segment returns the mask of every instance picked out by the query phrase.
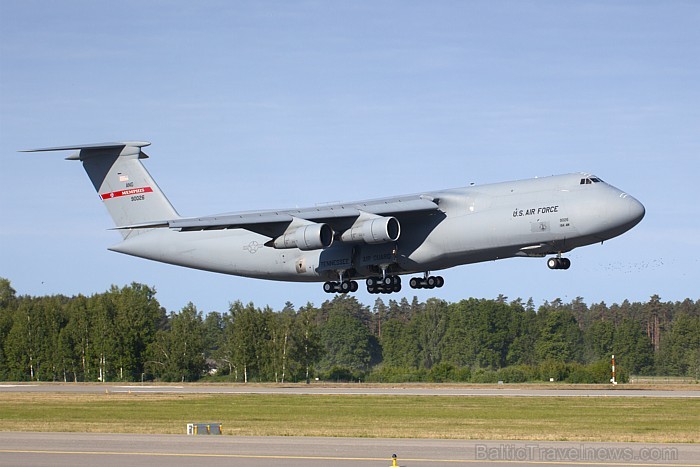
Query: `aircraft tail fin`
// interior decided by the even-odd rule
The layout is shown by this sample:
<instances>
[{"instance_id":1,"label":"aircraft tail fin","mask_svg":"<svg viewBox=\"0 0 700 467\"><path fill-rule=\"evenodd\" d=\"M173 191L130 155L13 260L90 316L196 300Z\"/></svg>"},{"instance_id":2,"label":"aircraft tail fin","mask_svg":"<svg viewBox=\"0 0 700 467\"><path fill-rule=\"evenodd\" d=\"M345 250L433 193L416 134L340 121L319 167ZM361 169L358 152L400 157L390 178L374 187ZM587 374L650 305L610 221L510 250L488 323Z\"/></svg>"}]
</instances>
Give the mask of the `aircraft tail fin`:
<instances>
[{"instance_id":1,"label":"aircraft tail fin","mask_svg":"<svg viewBox=\"0 0 700 467\"><path fill-rule=\"evenodd\" d=\"M149 223L174 219L180 217L143 165L140 159L149 158L141 149L151 143L134 141L134 142L109 143L46 148L30 150L26 152L78 150L65 159L81 161L92 183L115 223L117 227ZM120 230L125 239L146 231L142 229Z\"/></svg>"}]
</instances>

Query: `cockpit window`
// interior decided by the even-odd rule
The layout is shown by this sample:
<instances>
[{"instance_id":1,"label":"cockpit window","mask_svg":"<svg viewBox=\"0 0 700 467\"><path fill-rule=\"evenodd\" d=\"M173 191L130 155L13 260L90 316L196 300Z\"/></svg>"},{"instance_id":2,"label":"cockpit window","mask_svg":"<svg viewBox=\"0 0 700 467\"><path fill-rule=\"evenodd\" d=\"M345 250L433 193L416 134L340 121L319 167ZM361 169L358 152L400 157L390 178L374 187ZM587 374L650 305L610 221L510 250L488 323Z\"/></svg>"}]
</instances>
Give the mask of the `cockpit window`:
<instances>
[{"instance_id":1,"label":"cockpit window","mask_svg":"<svg viewBox=\"0 0 700 467\"><path fill-rule=\"evenodd\" d=\"M580 180L580 184L586 184L599 183L603 181L600 178L592 176L593 177L589 177L583 178Z\"/></svg>"}]
</instances>

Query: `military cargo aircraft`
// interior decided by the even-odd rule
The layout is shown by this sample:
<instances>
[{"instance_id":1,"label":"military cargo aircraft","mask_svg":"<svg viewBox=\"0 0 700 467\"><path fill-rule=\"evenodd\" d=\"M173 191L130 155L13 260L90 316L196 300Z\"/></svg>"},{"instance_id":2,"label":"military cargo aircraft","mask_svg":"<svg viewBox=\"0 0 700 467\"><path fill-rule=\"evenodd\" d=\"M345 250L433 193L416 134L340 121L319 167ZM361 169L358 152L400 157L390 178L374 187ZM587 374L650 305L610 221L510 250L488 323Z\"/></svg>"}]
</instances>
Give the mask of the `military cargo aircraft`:
<instances>
[{"instance_id":1,"label":"military cargo aircraft","mask_svg":"<svg viewBox=\"0 0 700 467\"><path fill-rule=\"evenodd\" d=\"M132 141L35 149L26 152L74 150L67 160L80 161L124 240L109 250L166 263L227 274L280 281L323 282L323 290L329 293L347 293L358 291L358 280L365 279L368 293L389 293L401 291L401 275L417 274L408 281L413 289L443 287L444 278L429 273L460 265L514 257L550 257L546 264L551 269L568 269L572 263L562 255L578 247L602 242L622 234L640 222L645 214L645 207L633 197L590 174L579 173L435 191L355 202L320 205L316 207L228 213L198 217L180 217L142 164L148 142Z\"/></svg>"}]
</instances>

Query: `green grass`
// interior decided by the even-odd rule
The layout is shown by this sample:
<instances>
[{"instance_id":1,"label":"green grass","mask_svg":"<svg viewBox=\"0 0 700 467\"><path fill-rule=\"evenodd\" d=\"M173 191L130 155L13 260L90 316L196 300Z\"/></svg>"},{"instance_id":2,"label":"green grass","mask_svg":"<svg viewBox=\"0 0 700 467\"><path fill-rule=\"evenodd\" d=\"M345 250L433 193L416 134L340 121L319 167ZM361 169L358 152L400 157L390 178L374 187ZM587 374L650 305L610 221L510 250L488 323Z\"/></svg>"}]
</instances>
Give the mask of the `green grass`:
<instances>
[{"instance_id":1,"label":"green grass","mask_svg":"<svg viewBox=\"0 0 700 467\"><path fill-rule=\"evenodd\" d=\"M591 397L471 397L431 396L224 395L104 394L93 395L0 393L0 431L64 431L132 433L184 433L187 422L222 422L225 434L244 436L273 436L388 437L413 438L494 439L659 442L700 442L700 399Z\"/></svg>"}]
</instances>

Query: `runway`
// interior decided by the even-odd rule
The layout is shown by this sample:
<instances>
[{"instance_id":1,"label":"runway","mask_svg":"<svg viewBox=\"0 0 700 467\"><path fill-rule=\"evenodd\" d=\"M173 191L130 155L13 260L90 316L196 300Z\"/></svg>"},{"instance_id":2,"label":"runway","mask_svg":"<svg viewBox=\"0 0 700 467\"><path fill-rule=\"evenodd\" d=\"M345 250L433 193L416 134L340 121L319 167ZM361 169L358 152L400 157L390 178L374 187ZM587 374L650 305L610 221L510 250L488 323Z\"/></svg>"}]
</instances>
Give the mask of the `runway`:
<instances>
[{"instance_id":1,"label":"runway","mask_svg":"<svg viewBox=\"0 0 700 467\"><path fill-rule=\"evenodd\" d=\"M471 465L482 466L517 464L522 465L694 465L700 466L700 444L585 443L581 442L499 441L347 438L202 436L72 433L0 432L0 466L100 466L146 465L153 467L183 464L202 466L317 466L333 464L347 465L392 466L391 455L396 453L399 466ZM680 390L604 388L565 389L499 385L489 387L405 385L323 384L260 385L228 384L173 384L151 385L45 383L29 384L1 383L0 392L76 394L124 393L185 394L348 395L542 397L655 397L700 398L700 390L684 388Z\"/></svg>"},{"instance_id":2,"label":"runway","mask_svg":"<svg viewBox=\"0 0 700 467\"><path fill-rule=\"evenodd\" d=\"M525 385L490 385L490 387L452 386L428 386L404 384L386 385L343 384L339 385L303 384L278 385L214 384L159 385L139 384L52 383L16 384L0 383L0 392L43 393L152 393L185 394L283 394L306 395L379 395L436 396L499 396L522 397L641 397L700 398L700 387L696 389L665 390L659 389L629 389L622 386L596 388L584 387L580 389L562 388L530 388Z\"/></svg>"},{"instance_id":3,"label":"runway","mask_svg":"<svg viewBox=\"0 0 700 467\"><path fill-rule=\"evenodd\" d=\"M448 465L492 466L513 464L538 466L575 465L600 466L609 465L700 466L700 444L585 443L575 442L491 441L340 438L199 436L61 433L9 433L0 434L0 466L84 466L99 465L103 467L130 465L156 467L183 464L202 466L288 466L292 467L340 465L355 466L392 466L391 454L397 454L397 465L409 467Z\"/></svg>"}]
</instances>

